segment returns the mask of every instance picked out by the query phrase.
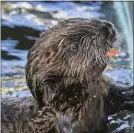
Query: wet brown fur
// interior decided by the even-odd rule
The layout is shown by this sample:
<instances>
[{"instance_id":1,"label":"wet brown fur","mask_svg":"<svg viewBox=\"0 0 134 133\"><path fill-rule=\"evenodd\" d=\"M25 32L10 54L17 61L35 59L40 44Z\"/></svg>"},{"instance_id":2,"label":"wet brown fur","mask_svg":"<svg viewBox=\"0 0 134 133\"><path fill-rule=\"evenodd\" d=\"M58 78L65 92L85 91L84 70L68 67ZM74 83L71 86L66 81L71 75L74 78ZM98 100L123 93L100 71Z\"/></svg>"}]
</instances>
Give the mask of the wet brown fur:
<instances>
[{"instance_id":1,"label":"wet brown fur","mask_svg":"<svg viewBox=\"0 0 134 133\"><path fill-rule=\"evenodd\" d=\"M113 47L116 42L117 37L117 33L115 27L110 22L102 20L96 19L82 19L78 18L76 19L72 19L66 20L53 27L47 31L41 34L35 45L31 49L28 54L28 60L26 68L26 80L32 94L37 101L39 105L40 110L37 115L32 121L33 128L36 133L106 133L107 115L108 111L109 97L109 83L106 79L102 74L106 66L108 61L108 57L106 55L106 51Z\"/></svg>"},{"instance_id":2,"label":"wet brown fur","mask_svg":"<svg viewBox=\"0 0 134 133\"><path fill-rule=\"evenodd\" d=\"M28 57L28 62L26 68L26 77L27 83L33 95L39 104L40 108L45 107L50 107L55 110L55 118L60 122L61 117L66 116L70 118L71 127L65 127L61 127L64 131L61 132L88 133L105 132L105 128L107 120L107 109L108 94L109 92L108 87L108 83L102 75L102 73L105 68L107 64L108 58L106 55L106 51L113 47L117 38L117 34L115 29L113 25L109 22L103 20L91 19L77 19L72 19L66 20L53 27L47 31L41 34L40 38L36 42L36 43L29 52ZM59 127L63 124L59 123Z\"/></svg>"},{"instance_id":3,"label":"wet brown fur","mask_svg":"<svg viewBox=\"0 0 134 133\"><path fill-rule=\"evenodd\" d=\"M71 126L70 129L65 128L64 130L70 130L69 132L78 133L84 132L86 133L105 132L104 125L106 125L107 119L107 109L106 109L108 97L109 90L108 89L108 83L102 75L102 73L105 68L107 64L108 58L106 55L106 51L113 47L117 38L117 33L112 23L103 20L91 19L81 19L72 19L66 20L53 27L47 31L41 34L40 38L37 40L35 45L33 46L28 55L28 62L26 68L26 77L27 83L33 95L38 102L40 107L50 107L55 110L55 119L59 119L60 116L65 116L67 115L70 119ZM66 132L68 131L61 131Z\"/></svg>"}]
</instances>

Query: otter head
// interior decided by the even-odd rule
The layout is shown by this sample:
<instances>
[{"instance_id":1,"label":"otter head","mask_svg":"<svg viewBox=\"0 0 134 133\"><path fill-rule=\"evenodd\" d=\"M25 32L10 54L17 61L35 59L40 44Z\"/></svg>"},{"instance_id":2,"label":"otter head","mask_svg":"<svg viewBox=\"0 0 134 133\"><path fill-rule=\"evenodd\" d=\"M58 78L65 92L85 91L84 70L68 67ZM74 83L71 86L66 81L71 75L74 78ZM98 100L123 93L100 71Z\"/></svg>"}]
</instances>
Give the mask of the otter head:
<instances>
[{"instance_id":1,"label":"otter head","mask_svg":"<svg viewBox=\"0 0 134 133\"><path fill-rule=\"evenodd\" d=\"M70 19L60 23L56 26L50 30L55 32L55 35L52 36L50 41L54 42L49 45L51 45L57 49L57 50L53 58L54 63L58 65L54 67L60 68L59 73L62 72L65 76L70 77L77 77L81 80L87 79L88 80L95 77L100 75L105 68L107 64L108 60L108 56L106 54L107 51L114 47L115 42L116 44L117 36L117 32L112 23L104 20L94 19Z\"/></svg>"},{"instance_id":2,"label":"otter head","mask_svg":"<svg viewBox=\"0 0 134 133\"><path fill-rule=\"evenodd\" d=\"M71 84L72 80L79 82L88 81L101 75L106 66L108 61L108 57L106 54L107 51L114 47L117 39L117 33L112 23L104 20L94 19L84 19L76 18L72 19L66 20L51 28L47 31L41 34L40 38L36 42L36 43L29 52L28 57L28 61L26 69L26 75L27 83L30 89L37 89L42 87L38 87L46 82L51 80L51 84L57 82L63 81L65 85L66 84Z\"/></svg>"}]
</instances>

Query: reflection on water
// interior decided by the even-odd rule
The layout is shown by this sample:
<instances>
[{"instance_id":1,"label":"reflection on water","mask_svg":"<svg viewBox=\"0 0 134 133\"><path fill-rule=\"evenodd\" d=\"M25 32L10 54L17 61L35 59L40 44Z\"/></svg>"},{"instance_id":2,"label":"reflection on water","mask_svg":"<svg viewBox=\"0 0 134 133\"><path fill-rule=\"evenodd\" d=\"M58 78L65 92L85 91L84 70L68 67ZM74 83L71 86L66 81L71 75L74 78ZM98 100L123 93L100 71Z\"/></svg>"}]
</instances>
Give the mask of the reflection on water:
<instances>
[{"instance_id":1,"label":"reflection on water","mask_svg":"<svg viewBox=\"0 0 134 133\"><path fill-rule=\"evenodd\" d=\"M133 47L127 45L128 41L125 37L125 30L120 26L119 21L119 17L117 12L118 6L121 6L121 3L103 2L2 2L2 28L1 26L2 34L2 81L3 97L8 96L28 96L31 94L28 90L25 82L25 78L24 71L27 58L26 58L28 50L32 47L35 41L39 35L41 31L45 31L50 27L57 24L60 21L69 18L74 17L89 18L93 17L96 18L100 18L112 21L115 25L119 31L120 36L121 40L122 40L120 44L121 54L110 61L104 73L117 81L122 83L129 84L132 82L132 71L130 68L130 55L128 51L127 53L127 48ZM131 117L131 113L127 111L123 111L109 117L110 123L110 132L122 131L122 133L129 132L129 122ZM122 19L126 19L126 15L124 15ZM116 9L114 8L116 4Z\"/></svg>"}]
</instances>

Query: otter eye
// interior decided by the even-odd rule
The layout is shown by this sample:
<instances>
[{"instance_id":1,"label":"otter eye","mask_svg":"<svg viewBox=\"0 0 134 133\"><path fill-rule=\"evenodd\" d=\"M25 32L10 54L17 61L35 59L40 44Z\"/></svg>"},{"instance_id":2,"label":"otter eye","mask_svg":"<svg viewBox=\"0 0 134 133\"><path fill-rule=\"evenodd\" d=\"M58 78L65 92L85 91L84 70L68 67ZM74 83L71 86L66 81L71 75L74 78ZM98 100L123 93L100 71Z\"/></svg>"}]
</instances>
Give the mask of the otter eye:
<instances>
[{"instance_id":1,"label":"otter eye","mask_svg":"<svg viewBox=\"0 0 134 133\"><path fill-rule=\"evenodd\" d=\"M76 44L71 44L71 51L76 53L78 50L78 45Z\"/></svg>"}]
</instances>

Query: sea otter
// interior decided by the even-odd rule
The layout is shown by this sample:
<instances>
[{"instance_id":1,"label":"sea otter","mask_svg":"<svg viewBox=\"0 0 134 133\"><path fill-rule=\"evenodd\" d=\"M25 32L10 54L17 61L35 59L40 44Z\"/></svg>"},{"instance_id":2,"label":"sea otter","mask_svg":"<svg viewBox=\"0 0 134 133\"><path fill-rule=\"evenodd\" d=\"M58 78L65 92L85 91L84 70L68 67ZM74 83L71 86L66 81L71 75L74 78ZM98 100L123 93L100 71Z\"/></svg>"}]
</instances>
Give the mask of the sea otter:
<instances>
[{"instance_id":1,"label":"sea otter","mask_svg":"<svg viewBox=\"0 0 134 133\"><path fill-rule=\"evenodd\" d=\"M31 49L28 54L28 61L26 67L26 78L27 84L30 89L35 100L32 98L15 98L3 99L1 107L2 133L106 133L108 113L113 112L115 106L118 112L122 105L126 100L131 101L133 96L128 97L122 94L117 90L125 88L126 90L133 89L133 86L125 87L120 85L112 84L110 80L102 75L108 61L107 51L114 47L118 39L116 30L113 24L107 21L98 19L88 19L77 18L65 20L47 31L42 33L36 43ZM134 104L126 106L133 110Z\"/></svg>"},{"instance_id":2,"label":"sea otter","mask_svg":"<svg viewBox=\"0 0 134 133\"><path fill-rule=\"evenodd\" d=\"M102 74L107 65L108 59L106 52L113 48L116 43L117 39L117 31L112 23L104 20L96 19L88 19L77 18L66 20L51 28L47 31L41 34L35 45L31 48L28 54L28 60L26 68L26 78L27 84L30 89L32 94L37 101L40 108L43 108L49 112L47 113L53 115L55 121L60 122L57 124L57 128L54 132L54 128L52 126L53 132L74 133L106 133L107 116L109 101L109 82ZM59 127L63 124L64 118L68 119L70 124L63 127ZM46 112L46 120L49 124L50 122ZM42 133L45 132L46 128L42 129L41 127ZM58 129L60 131L55 131Z\"/></svg>"}]
</instances>

